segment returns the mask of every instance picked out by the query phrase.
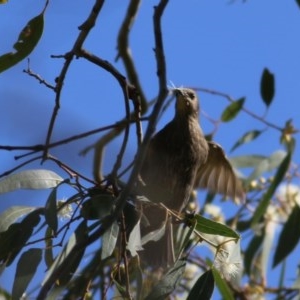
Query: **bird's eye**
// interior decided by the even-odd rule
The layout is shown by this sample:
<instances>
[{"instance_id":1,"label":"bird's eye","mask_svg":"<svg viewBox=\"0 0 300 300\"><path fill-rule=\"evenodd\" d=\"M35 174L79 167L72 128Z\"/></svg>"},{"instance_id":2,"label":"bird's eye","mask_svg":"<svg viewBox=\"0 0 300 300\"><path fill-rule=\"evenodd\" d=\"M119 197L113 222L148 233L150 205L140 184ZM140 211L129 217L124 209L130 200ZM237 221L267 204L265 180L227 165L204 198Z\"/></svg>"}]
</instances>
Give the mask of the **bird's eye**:
<instances>
[{"instance_id":1,"label":"bird's eye","mask_svg":"<svg viewBox=\"0 0 300 300\"><path fill-rule=\"evenodd\" d=\"M189 92L188 95L191 100L193 100L195 98L195 94L191 92Z\"/></svg>"}]
</instances>

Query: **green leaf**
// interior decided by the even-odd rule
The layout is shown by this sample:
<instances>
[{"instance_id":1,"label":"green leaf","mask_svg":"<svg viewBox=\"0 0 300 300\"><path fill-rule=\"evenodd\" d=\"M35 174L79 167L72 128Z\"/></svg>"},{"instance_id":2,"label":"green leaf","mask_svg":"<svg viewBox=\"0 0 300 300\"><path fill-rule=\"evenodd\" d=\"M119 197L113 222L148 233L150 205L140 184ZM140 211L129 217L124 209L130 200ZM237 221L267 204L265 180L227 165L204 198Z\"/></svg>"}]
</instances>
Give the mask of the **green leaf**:
<instances>
[{"instance_id":1,"label":"green leaf","mask_svg":"<svg viewBox=\"0 0 300 300\"><path fill-rule=\"evenodd\" d=\"M210 300L213 293L214 287L214 278L212 270L208 270L200 276L191 290L187 298L187 300Z\"/></svg>"},{"instance_id":2,"label":"green leaf","mask_svg":"<svg viewBox=\"0 0 300 300\"><path fill-rule=\"evenodd\" d=\"M245 252L244 259L245 271L249 276L250 274L253 261L253 260L256 254L261 247L262 243L263 242L265 233L264 232L260 235L255 235L250 242Z\"/></svg>"},{"instance_id":3,"label":"green leaf","mask_svg":"<svg viewBox=\"0 0 300 300\"><path fill-rule=\"evenodd\" d=\"M45 263L47 267L47 269L49 269L53 263L54 260L53 255L53 250L52 233L52 229L49 227L47 227L45 234L45 242L44 259Z\"/></svg>"},{"instance_id":4,"label":"green leaf","mask_svg":"<svg viewBox=\"0 0 300 300\"><path fill-rule=\"evenodd\" d=\"M223 299L229 300L233 300L235 299L228 285L225 280L221 277L218 271L214 268L212 268L213 276L216 284Z\"/></svg>"},{"instance_id":5,"label":"green leaf","mask_svg":"<svg viewBox=\"0 0 300 300\"><path fill-rule=\"evenodd\" d=\"M232 103L228 106L226 107L221 116L221 120L224 122L227 122L235 118L242 108L245 101L245 98L240 98L240 99Z\"/></svg>"},{"instance_id":6,"label":"green leaf","mask_svg":"<svg viewBox=\"0 0 300 300\"><path fill-rule=\"evenodd\" d=\"M149 294L145 299L146 300L163 300L174 291L181 278L183 275L185 269L186 263L186 262L182 260L178 260L172 268L168 270L168 271L160 281L154 286L152 290Z\"/></svg>"},{"instance_id":7,"label":"green leaf","mask_svg":"<svg viewBox=\"0 0 300 300\"><path fill-rule=\"evenodd\" d=\"M56 234L58 225L57 210L57 204L56 200L57 196L57 190L55 187L51 192L46 203L45 210L45 220L46 222L53 231L55 235Z\"/></svg>"},{"instance_id":8,"label":"green leaf","mask_svg":"<svg viewBox=\"0 0 300 300\"><path fill-rule=\"evenodd\" d=\"M13 285L12 294L12 299L21 299L23 294L25 292L28 285L35 274L42 257L42 249L33 248L23 253L19 260L17 265L16 274Z\"/></svg>"},{"instance_id":9,"label":"green leaf","mask_svg":"<svg viewBox=\"0 0 300 300\"><path fill-rule=\"evenodd\" d=\"M8 263L5 265L9 266L25 245L31 236L33 232L34 227L39 223L40 219L40 210L35 210L29 214L19 223L15 223L11 225L6 231L0 233L0 262L5 261Z\"/></svg>"},{"instance_id":10,"label":"green leaf","mask_svg":"<svg viewBox=\"0 0 300 300\"><path fill-rule=\"evenodd\" d=\"M297 5L298 3L299 9L300 7L300 0L296 0Z\"/></svg>"},{"instance_id":11,"label":"green leaf","mask_svg":"<svg viewBox=\"0 0 300 300\"><path fill-rule=\"evenodd\" d=\"M208 219L202 216L197 214L192 217L192 218L188 217L188 222L191 222L193 225L196 222L195 230L204 233L208 234L217 235L234 238L239 238L239 237L238 233L233 230L229 227L223 224Z\"/></svg>"},{"instance_id":12,"label":"green leaf","mask_svg":"<svg viewBox=\"0 0 300 300\"><path fill-rule=\"evenodd\" d=\"M250 168L255 167L262 161L267 158L266 156L258 155L242 155L244 156L240 156L230 157L230 162L234 168Z\"/></svg>"},{"instance_id":13,"label":"green leaf","mask_svg":"<svg viewBox=\"0 0 300 300\"><path fill-rule=\"evenodd\" d=\"M52 188L58 185L58 184L64 180L60 176L53 172L48 170L38 169L40 170L28 170L13 174L6 177L0 181L0 194L10 192L19 189L41 189Z\"/></svg>"},{"instance_id":14,"label":"green leaf","mask_svg":"<svg viewBox=\"0 0 300 300\"><path fill-rule=\"evenodd\" d=\"M264 131L256 130L253 130L246 132L234 145L230 150L231 152L243 144L248 143L253 140L260 136L260 134Z\"/></svg>"},{"instance_id":15,"label":"green leaf","mask_svg":"<svg viewBox=\"0 0 300 300\"><path fill-rule=\"evenodd\" d=\"M60 285L66 285L70 280L75 273L78 266L81 261L85 251L85 248L78 248L77 244L78 245L85 242L87 238L87 226L86 221L82 221L79 225L75 231L71 236L61 252L55 259L46 276L42 283L42 285L52 286L56 281Z\"/></svg>"},{"instance_id":16,"label":"green leaf","mask_svg":"<svg viewBox=\"0 0 300 300\"><path fill-rule=\"evenodd\" d=\"M295 206L287 221L285 222L282 230L280 234L275 253L273 263L273 267L277 266L283 260L294 250L298 243L300 238L300 208L296 203Z\"/></svg>"},{"instance_id":17,"label":"green leaf","mask_svg":"<svg viewBox=\"0 0 300 300\"><path fill-rule=\"evenodd\" d=\"M6 231L9 227L9 226L13 224L16 220L24 215L29 213L36 209L36 207L28 206L12 206L3 212L0 216L0 232Z\"/></svg>"},{"instance_id":18,"label":"green leaf","mask_svg":"<svg viewBox=\"0 0 300 300\"><path fill-rule=\"evenodd\" d=\"M266 68L263 71L261 79L260 88L261 96L263 100L267 107L270 105L273 99L275 91L275 79L273 74Z\"/></svg>"},{"instance_id":19,"label":"green leaf","mask_svg":"<svg viewBox=\"0 0 300 300\"><path fill-rule=\"evenodd\" d=\"M282 181L289 167L291 159L291 153L288 153L280 165L275 175L274 179L266 192L263 196L261 201L258 206L253 216L253 217L251 224L252 229L259 222L261 218L265 213L268 206L271 198L275 192L277 187Z\"/></svg>"},{"instance_id":20,"label":"green leaf","mask_svg":"<svg viewBox=\"0 0 300 300\"><path fill-rule=\"evenodd\" d=\"M84 202L80 213L82 217L88 220L98 220L103 218L110 214L110 213L115 203L115 197L111 195L105 194L99 194L93 196L89 199Z\"/></svg>"},{"instance_id":21,"label":"green leaf","mask_svg":"<svg viewBox=\"0 0 300 300\"><path fill-rule=\"evenodd\" d=\"M277 168L282 162L286 156L286 152L281 150L275 152L265 159L262 160L255 168L252 173L248 176L246 184L258 178L264 173L270 172Z\"/></svg>"},{"instance_id":22,"label":"green leaf","mask_svg":"<svg viewBox=\"0 0 300 300\"><path fill-rule=\"evenodd\" d=\"M119 231L119 227L117 222L114 222L109 229L104 232L102 239L102 246L101 259L103 260L108 257L112 254L116 244Z\"/></svg>"},{"instance_id":23,"label":"green leaf","mask_svg":"<svg viewBox=\"0 0 300 300\"><path fill-rule=\"evenodd\" d=\"M28 56L33 50L36 46L41 37L43 32L44 22L44 15L45 7L42 12L42 13L30 20L20 33L17 41L13 46L16 51L4 54L0 58L0 73L13 66Z\"/></svg>"}]
</instances>

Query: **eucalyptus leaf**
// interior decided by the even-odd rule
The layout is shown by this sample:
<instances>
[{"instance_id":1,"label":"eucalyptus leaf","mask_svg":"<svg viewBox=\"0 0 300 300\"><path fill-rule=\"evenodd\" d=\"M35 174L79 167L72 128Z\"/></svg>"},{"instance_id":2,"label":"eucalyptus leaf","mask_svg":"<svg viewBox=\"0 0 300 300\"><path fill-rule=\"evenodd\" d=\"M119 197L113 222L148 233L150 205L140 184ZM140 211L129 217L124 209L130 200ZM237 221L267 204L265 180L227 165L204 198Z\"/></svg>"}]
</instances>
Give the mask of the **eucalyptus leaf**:
<instances>
[{"instance_id":1,"label":"eucalyptus leaf","mask_svg":"<svg viewBox=\"0 0 300 300\"><path fill-rule=\"evenodd\" d=\"M0 56L0 73L9 68L13 66L28 56L34 49L38 43L42 35L44 26L44 13L46 5L41 14L31 19L23 29L20 33L17 41L14 45L14 51L4 54Z\"/></svg>"},{"instance_id":2,"label":"eucalyptus leaf","mask_svg":"<svg viewBox=\"0 0 300 300\"><path fill-rule=\"evenodd\" d=\"M298 245L300 237L300 207L296 203L292 211L292 212L285 223L284 224L283 228L279 236L279 240L276 248L273 263L273 267L275 267L287 257L295 248Z\"/></svg>"},{"instance_id":3,"label":"eucalyptus leaf","mask_svg":"<svg viewBox=\"0 0 300 300\"><path fill-rule=\"evenodd\" d=\"M57 190L55 187L51 192L46 203L45 210L45 220L46 222L53 231L55 235L56 234L58 225L57 210L57 204L56 200L57 196Z\"/></svg>"},{"instance_id":4,"label":"eucalyptus leaf","mask_svg":"<svg viewBox=\"0 0 300 300\"><path fill-rule=\"evenodd\" d=\"M233 300L235 299L230 288L229 287L227 283L220 275L218 271L214 268L212 268L213 276L216 284L221 295L223 299L229 300Z\"/></svg>"},{"instance_id":5,"label":"eucalyptus leaf","mask_svg":"<svg viewBox=\"0 0 300 300\"><path fill-rule=\"evenodd\" d=\"M252 264L255 256L261 248L264 238L264 232L260 235L254 235L249 244L245 252L244 257L245 272L249 275L250 275Z\"/></svg>"},{"instance_id":6,"label":"eucalyptus leaf","mask_svg":"<svg viewBox=\"0 0 300 300\"><path fill-rule=\"evenodd\" d=\"M291 153L288 153L284 159L281 163L277 171L273 180L265 194L263 196L254 214L252 220L251 225L252 229L260 220L266 211L269 204L270 200L274 193L275 193L276 189L282 181L289 167L291 159Z\"/></svg>"},{"instance_id":7,"label":"eucalyptus leaf","mask_svg":"<svg viewBox=\"0 0 300 300\"><path fill-rule=\"evenodd\" d=\"M277 168L279 166L286 156L286 152L281 150L278 150L265 159L264 159L257 165L253 171L246 180L249 182L258 178L264 173L270 172Z\"/></svg>"},{"instance_id":8,"label":"eucalyptus leaf","mask_svg":"<svg viewBox=\"0 0 300 300\"><path fill-rule=\"evenodd\" d=\"M260 88L261 96L263 100L267 107L270 105L273 99L275 92L275 81L274 74L272 74L266 67L263 71L261 79Z\"/></svg>"},{"instance_id":9,"label":"eucalyptus leaf","mask_svg":"<svg viewBox=\"0 0 300 300\"><path fill-rule=\"evenodd\" d=\"M59 282L59 284L63 285L67 284L74 274L85 252L85 248L79 249L77 245L81 243L87 239L87 226L86 221L82 221L79 225L69 239L68 242L60 253L55 259L53 263L47 273L42 283L42 286L46 285L51 287L55 282Z\"/></svg>"},{"instance_id":10,"label":"eucalyptus leaf","mask_svg":"<svg viewBox=\"0 0 300 300\"><path fill-rule=\"evenodd\" d=\"M236 117L239 112L240 112L243 107L245 100L245 98L240 98L240 99L232 103L228 106L226 107L221 116L221 120L224 122L226 122L230 121Z\"/></svg>"},{"instance_id":11,"label":"eucalyptus leaf","mask_svg":"<svg viewBox=\"0 0 300 300\"><path fill-rule=\"evenodd\" d=\"M231 149L230 151L233 151L240 146L244 144L254 140L255 139L260 136L260 134L264 131L258 130L253 130L246 132L242 137L238 139L238 140Z\"/></svg>"},{"instance_id":12,"label":"eucalyptus leaf","mask_svg":"<svg viewBox=\"0 0 300 300\"><path fill-rule=\"evenodd\" d=\"M30 213L19 223L15 223L9 226L9 228L5 231L0 233L0 262L5 260L7 267L13 262L15 258L20 252L30 238L33 232L35 226L37 226L40 220L40 210L35 210Z\"/></svg>"},{"instance_id":13,"label":"eucalyptus leaf","mask_svg":"<svg viewBox=\"0 0 300 300\"><path fill-rule=\"evenodd\" d=\"M115 203L115 197L111 195L105 194L97 194L88 199L83 203L80 213L82 217L88 220L98 220L103 218L110 214L113 207Z\"/></svg>"},{"instance_id":14,"label":"eucalyptus leaf","mask_svg":"<svg viewBox=\"0 0 300 300\"><path fill-rule=\"evenodd\" d=\"M7 230L11 224L13 224L16 220L24 215L29 213L36 209L36 207L28 206L12 206L0 214L0 232L2 232Z\"/></svg>"},{"instance_id":15,"label":"eucalyptus leaf","mask_svg":"<svg viewBox=\"0 0 300 300\"><path fill-rule=\"evenodd\" d=\"M188 219L188 222L191 222L193 225L196 222L195 230L206 234L218 235L227 237L236 238L240 238L237 232L236 232L226 225L206 218L198 214L193 216L193 217Z\"/></svg>"},{"instance_id":16,"label":"eucalyptus leaf","mask_svg":"<svg viewBox=\"0 0 300 300\"><path fill-rule=\"evenodd\" d=\"M115 248L119 231L119 227L117 222L114 222L109 229L104 232L102 239L102 246L101 259L103 260L110 256Z\"/></svg>"},{"instance_id":17,"label":"eucalyptus leaf","mask_svg":"<svg viewBox=\"0 0 300 300\"><path fill-rule=\"evenodd\" d=\"M160 281L154 286L152 290L145 299L146 300L165 300L175 289L183 275L185 270L186 263L182 260L178 260L172 268L168 270L168 271Z\"/></svg>"},{"instance_id":18,"label":"eucalyptus leaf","mask_svg":"<svg viewBox=\"0 0 300 300\"><path fill-rule=\"evenodd\" d=\"M19 189L44 189L56 187L60 183L64 180L57 174L49 170L39 169L37 170L30 170L22 171L18 173L10 175L6 177L0 181L0 194L10 192Z\"/></svg>"},{"instance_id":19,"label":"eucalyptus leaf","mask_svg":"<svg viewBox=\"0 0 300 300\"><path fill-rule=\"evenodd\" d=\"M27 292L25 291L36 272L38 266L41 261L42 257L42 250L37 248L31 248L22 254L18 262L17 266L16 273L13 285L12 294L12 299L21 299L23 294L23 293Z\"/></svg>"},{"instance_id":20,"label":"eucalyptus leaf","mask_svg":"<svg viewBox=\"0 0 300 300\"><path fill-rule=\"evenodd\" d=\"M130 233L126 249L130 251L132 257L134 257L138 255L137 251L143 250L141 238L140 221L138 221L131 232Z\"/></svg>"},{"instance_id":21,"label":"eucalyptus leaf","mask_svg":"<svg viewBox=\"0 0 300 300\"><path fill-rule=\"evenodd\" d=\"M187 298L187 300L210 300L213 293L214 287L214 278L212 270L208 270L199 277L195 284L192 288Z\"/></svg>"}]
</instances>

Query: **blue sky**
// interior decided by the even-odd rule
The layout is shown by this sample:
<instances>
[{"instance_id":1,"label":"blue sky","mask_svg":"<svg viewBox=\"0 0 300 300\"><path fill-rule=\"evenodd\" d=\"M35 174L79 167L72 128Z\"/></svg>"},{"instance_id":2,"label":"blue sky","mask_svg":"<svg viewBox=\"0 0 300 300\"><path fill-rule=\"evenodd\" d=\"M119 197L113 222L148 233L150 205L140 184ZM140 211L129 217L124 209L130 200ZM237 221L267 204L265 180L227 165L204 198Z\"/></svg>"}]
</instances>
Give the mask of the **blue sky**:
<instances>
[{"instance_id":1,"label":"blue sky","mask_svg":"<svg viewBox=\"0 0 300 300\"><path fill-rule=\"evenodd\" d=\"M229 94L234 98L246 97L245 107L258 115L263 116L267 110L260 96L260 80L263 69L267 67L275 75L276 83L275 97L267 115L267 120L281 126L289 119L293 119L296 128L300 128L299 98L300 92L300 62L299 58L300 48L299 36L300 20L300 11L295 0L279 1L202 1L198 0L182 1L174 0L169 3L162 23L167 64L167 79L178 85L206 88ZM124 107L120 89L110 74L79 59L73 63L66 80L62 96L61 105L52 140L57 140L118 121L124 114ZM28 64L24 61L0 75L0 118L1 122L0 131L1 144L16 145L28 145L42 143L46 134L54 103L54 94L36 81L22 72ZM50 58L50 54L63 54L70 50L78 33L77 27L84 21L94 1L87 1L51 1L45 15L45 28L41 41L30 56L31 68L52 84L60 71L63 60ZM153 7L158 2L149 0L142 3L141 10L130 36L131 48L145 93L149 100L157 95L158 85L153 48L152 19ZM116 53L116 36L128 2L112 0L105 4L96 26L83 46L89 51L111 62L124 74L124 69L120 61L115 62ZM10 0L6 5L0 5L0 54L11 51L20 31L30 19L40 13L44 4L33 0L19 1ZM228 151L243 133L251 129L265 129L264 125L241 112L234 122L221 125L214 139ZM99 136L92 136L83 140L55 149L52 153L87 176L91 176L91 153L84 158L77 156L80 150L96 140ZM255 154L269 155L282 147L279 142L279 133L270 128L265 134L252 144L243 146L230 155ZM12 204L43 205L47 193L18 192L0 196L0 212ZM202 110L213 118L217 120L228 103L226 99L199 92ZM108 147L105 168L109 171L115 158L121 139L117 139ZM1 151L1 173L16 165L13 156L21 153L11 153ZM173 115L173 106L171 106L158 125L160 129ZM201 115L202 125L206 133L210 132L214 127ZM127 154L128 160L134 153L136 144L133 139ZM298 147L294 158L297 164L300 159ZM59 170L47 162L43 167ZM30 167L41 167L37 162Z\"/></svg>"}]
</instances>

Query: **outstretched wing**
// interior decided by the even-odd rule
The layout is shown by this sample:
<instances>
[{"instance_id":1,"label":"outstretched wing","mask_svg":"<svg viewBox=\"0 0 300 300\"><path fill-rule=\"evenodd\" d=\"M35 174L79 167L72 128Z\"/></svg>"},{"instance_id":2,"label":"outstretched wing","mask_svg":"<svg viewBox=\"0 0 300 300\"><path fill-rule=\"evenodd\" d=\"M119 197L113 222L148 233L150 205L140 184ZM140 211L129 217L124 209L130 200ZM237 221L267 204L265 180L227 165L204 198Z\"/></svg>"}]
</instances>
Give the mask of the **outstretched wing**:
<instances>
[{"instance_id":1,"label":"outstretched wing","mask_svg":"<svg viewBox=\"0 0 300 300\"><path fill-rule=\"evenodd\" d=\"M195 187L203 188L207 189L212 192L222 194L226 197L230 197L237 203L244 200L245 194L242 185L240 181L236 176L232 167L230 163L227 159L223 150L221 146L216 143L212 142L208 142L209 150L208 157L205 164L201 165L198 170L195 182Z\"/></svg>"}]
</instances>

